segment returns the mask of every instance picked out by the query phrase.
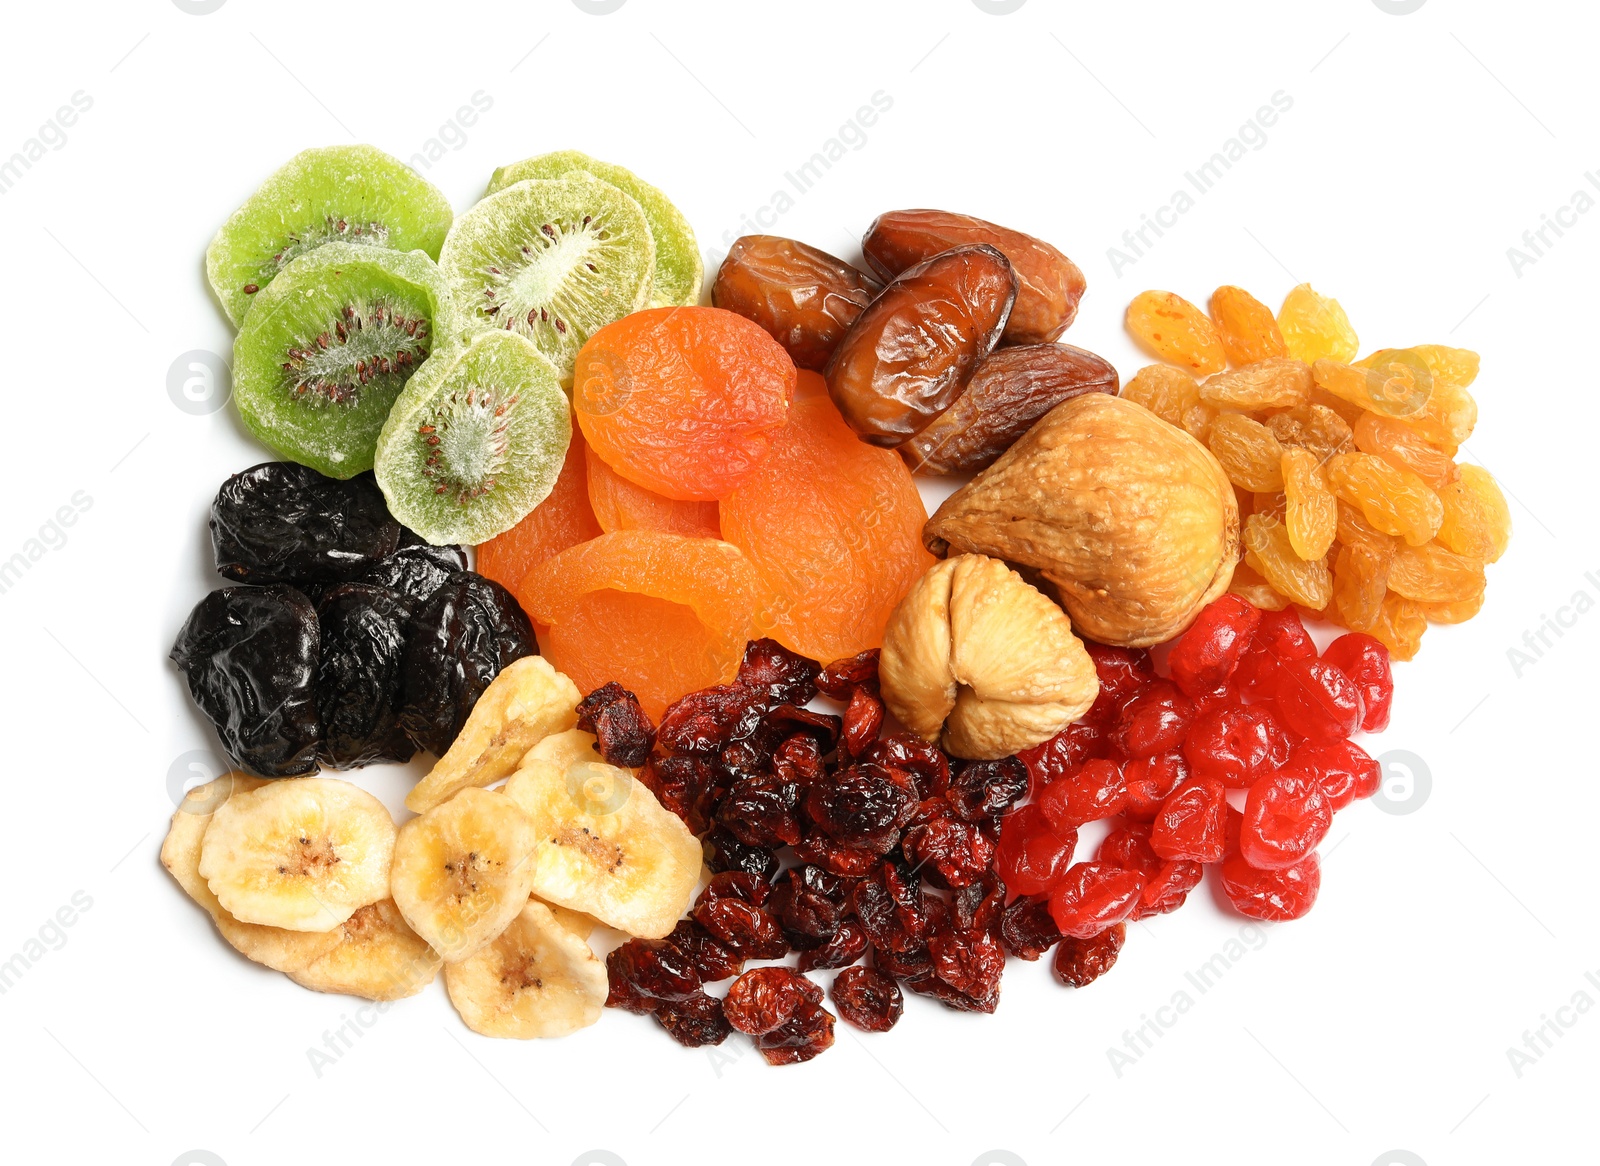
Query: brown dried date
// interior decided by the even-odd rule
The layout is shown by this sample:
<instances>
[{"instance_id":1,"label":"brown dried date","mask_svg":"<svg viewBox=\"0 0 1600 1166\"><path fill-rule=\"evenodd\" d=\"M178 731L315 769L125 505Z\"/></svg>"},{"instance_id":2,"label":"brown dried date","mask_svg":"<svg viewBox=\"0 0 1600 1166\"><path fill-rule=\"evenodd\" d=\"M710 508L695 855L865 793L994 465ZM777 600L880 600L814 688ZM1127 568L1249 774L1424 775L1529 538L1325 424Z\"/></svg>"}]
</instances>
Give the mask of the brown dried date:
<instances>
[{"instance_id":1,"label":"brown dried date","mask_svg":"<svg viewBox=\"0 0 1600 1166\"><path fill-rule=\"evenodd\" d=\"M905 269L949 248L975 244L989 244L1005 255L1017 273L1018 295L1003 337L1007 344L1032 344L1053 341L1073 322L1086 282L1080 269L1063 252L1035 237L967 215L927 209L886 212L875 220L863 241L863 251L870 266L885 279L893 278Z\"/></svg>"},{"instance_id":2,"label":"brown dried date","mask_svg":"<svg viewBox=\"0 0 1600 1166\"><path fill-rule=\"evenodd\" d=\"M750 235L735 240L720 268L712 289L712 304L736 313L758 324L784 347L799 368L822 370L843 336L877 292L880 285L867 274L825 252L795 240L765 235Z\"/></svg>"},{"instance_id":3,"label":"brown dried date","mask_svg":"<svg viewBox=\"0 0 1600 1166\"><path fill-rule=\"evenodd\" d=\"M1120 383L1114 366L1097 355L1071 346L1049 343L997 349L978 365L965 390L946 411L899 448L913 472L941 474L971 473L988 467L1047 412L1065 400L1093 391L1117 395Z\"/></svg>"},{"instance_id":4,"label":"brown dried date","mask_svg":"<svg viewBox=\"0 0 1600 1166\"><path fill-rule=\"evenodd\" d=\"M975 368L997 343L1015 301L1017 280L1003 253L989 245L956 247L904 270L864 311L840 343L824 372L832 399L852 428L867 443L894 448L928 425L960 395Z\"/></svg>"}]
</instances>

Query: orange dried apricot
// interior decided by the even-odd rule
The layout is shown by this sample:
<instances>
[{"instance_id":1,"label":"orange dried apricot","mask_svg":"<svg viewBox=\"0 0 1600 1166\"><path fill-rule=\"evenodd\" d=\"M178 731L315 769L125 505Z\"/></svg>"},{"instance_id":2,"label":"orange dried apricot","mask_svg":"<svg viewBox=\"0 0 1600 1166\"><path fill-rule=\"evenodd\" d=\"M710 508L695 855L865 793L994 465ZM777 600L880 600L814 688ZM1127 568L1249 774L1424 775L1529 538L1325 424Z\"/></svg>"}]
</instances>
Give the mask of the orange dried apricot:
<instances>
[{"instance_id":1,"label":"orange dried apricot","mask_svg":"<svg viewBox=\"0 0 1600 1166\"><path fill-rule=\"evenodd\" d=\"M1511 519L1505 498L1489 472L1473 463L1459 466L1459 479L1440 490L1443 518L1437 539L1451 550L1490 563L1497 561L1507 548L1511 532Z\"/></svg>"},{"instance_id":2,"label":"orange dried apricot","mask_svg":"<svg viewBox=\"0 0 1600 1166\"><path fill-rule=\"evenodd\" d=\"M1410 545L1419 546L1432 540L1440 528L1443 518L1443 507L1438 495L1416 475L1393 466L1379 457L1363 453L1338 454L1327 463L1326 474L1330 487L1339 498L1360 508L1364 518L1381 532L1403 538Z\"/></svg>"},{"instance_id":3,"label":"orange dried apricot","mask_svg":"<svg viewBox=\"0 0 1600 1166\"><path fill-rule=\"evenodd\" d=\"M574 429L561 471L550 494L515 526L476 548L476 571L515 592L528 571L552 556L600 534L601 530L590 504L586 474L586 447L580 433Z\"/></svg>"},{"instance_id":4,"label":"orange dried apricot","mask_svg":"<svg viewBox=\"0 0 1600 1166\"><path fill-rule=\"evenodd\" d=\"M1236 365L1247 365L1270 358L1287 356L1288 352L1284 338L1270 309L1242 288L1225 285L1216 289L1210 300L1210 315L1229 361Z\"/></svg>"},{"instance_id":5,"label":"orange dried apricot","mask_svg":"<svg viewBox=\"0 0 1600 1166\"><path fill-rule=\"evenodd\" d=\"M595 517L603 531L630 530L655 530L695 537L720 538L716 502L687 502L666 498L631 482L609 467L591 448L586 456L588 494Z\"/></svg>"},{"instance_id":6,"label":"orange dried apricot","mask_svg":"<svg viewBox=\"0 0 1600 1166\"><path fill-rule=\"evenodd\" d=\"M1138 294L1129 305L1126 316L1127 327L1136 340L1160 358L1199 375L1222 371L1227 365L1226 353L1212 320L1193 304L1171 292L1152 290Z\"/></svg>"},{"instance_id":7,"label":"orange dried apricot","mask_svg":"<svg viewBox=\"0 0 1600 1166\"><path fill-rule=\"evenodd\" d=\"M757 629L793 650L820 661L838 659L879 645L886 624L897 603L933 562L920 540L927 514L908 468L896 453L861 442L826 396L797 399L767 461L720 505L723 537L743 550L761 582Z\"/></svg>"},{"instance_id":8,"label":"orange dried apricot","mask_svg":"<svg viewBox=\"0 0 1600 1166\"><path fill-rule=\"evenodd\" d=\"M1288 293L1278 313L1277 322L1289 355L1308 363L1325 358L1346 363L1353 360L1359 351L1358 337L1338 301L1315 292L1310 284L1300 284Z\"/></svg>"},{"instance_id":9,"label":"orange dried apricot","mask_svg":"<svg viewBox=\"0 0 1600 1166\"><path fill-rule=\"evenodd\" d=\"M578 353L574 371L573 402L577 421L593 450L624 478L670 499L707 502L723 497L753 473L766 456L774 436L781 429L797 386L797 370L787 353L759 325L726 310L704 307L677 307L638 311L597 331Z\"/></svg>"}]
</instances>

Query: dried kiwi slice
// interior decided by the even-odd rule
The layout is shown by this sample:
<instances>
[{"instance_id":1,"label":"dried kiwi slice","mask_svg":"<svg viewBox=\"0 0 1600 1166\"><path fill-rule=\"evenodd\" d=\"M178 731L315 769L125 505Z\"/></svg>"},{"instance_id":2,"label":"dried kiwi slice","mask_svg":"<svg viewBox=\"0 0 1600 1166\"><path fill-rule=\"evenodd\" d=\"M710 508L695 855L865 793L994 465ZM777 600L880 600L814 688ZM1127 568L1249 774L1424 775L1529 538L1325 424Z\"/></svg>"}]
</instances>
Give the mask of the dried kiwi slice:
<instances>
[{"instance_id":1,"label":"dried kiwi slice","mask_svg":"<svg viewBox=\"0 0 1600 1166\"><path fill-rule=\"evenodd\" d=\"M205 253L208 279L231 322L238 327L259 295L291 261L327 242L342 242L400 251L421 250L436 260L454 215L443 194L396 159L370 145L323 147L302 151L271 176L220 228Z\"/></svg>"},{"instance_id":2,"label":"dried kiwi slice","mask_svg":"<svg viewBox=\"0 0 1600 1166\"><path fill-rule=\"evenodd\" d=\"M554 364L564 384L570 381L575 353L595 330L649 303L656 248L640 205L614 186L586 173L574 172L558 179L521 181L487 197L458 219L444 242L440 262L468 333L497 329L516 332L531 340Z\"/></svg>"},{"instance_id":3,"label":"dried kiwi slice","mask_svg":"<svg viewBox=\"0 0 1600 1166\"><path fill-rule=\"evenodd\" d=\"M399 392L436 347L457 330L448 290L437 266L421 251L403 252L330 242L296 259L259 295L235 341L233 399L247 428L269 447L330 477L345 479L372 468L378 435Z\"/></svg>"},{"instance_id":4,"label":"dried kiwi slice","mask_svg":"<svg viewBox=\"0 0 1600 1166\"><path fill-rule=\"evenodd\" d=\"M638 202L649 224L656 250L651 306L682 306L699 304L704 271L702 254L688 220L662 191L621 166L599 160L575 150L562 150L549 153L498 168L490 178L489 195L521 180L555 178L574 171L583 171L615 186Z\"/></svg>"},{"instance_id":5,"label":"dried kiwi slice","mask_svg":"<svg viewBox=\"0 0 1600 1166\"><path fill-rule=\"evenodd\" d=\"M560 471L571 435L570 412L553 365L527 340L511 332L481 333L466 346L439 353L418 373L393 407L377 445L377 479L393 516L433 544L481 543L515 525L549 494Z\"/></svg>"}]
</instances>

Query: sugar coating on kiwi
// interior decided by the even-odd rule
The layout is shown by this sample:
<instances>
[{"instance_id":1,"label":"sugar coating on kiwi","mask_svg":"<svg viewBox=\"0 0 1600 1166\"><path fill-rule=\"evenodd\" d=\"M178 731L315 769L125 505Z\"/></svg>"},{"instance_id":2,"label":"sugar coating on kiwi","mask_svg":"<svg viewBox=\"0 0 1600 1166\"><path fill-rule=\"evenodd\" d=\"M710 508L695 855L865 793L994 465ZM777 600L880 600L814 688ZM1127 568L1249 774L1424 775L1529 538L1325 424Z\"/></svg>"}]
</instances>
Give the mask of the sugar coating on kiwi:
<instances>
[{"instance_id":1,"label":"sugar coating on kiwi","mask_svg":"<svg viewBox=\"0 0 1600 1166\"><path fill-rule=\"evenodd\" d=\"M523 180L488 196L455 221L441 251L440 263L467 333L495 330L512 331L530 340L555 366L564 384L569 382L576 352L595 330L649 304L656 248L640 204L616 187L587 173L573 172L560 178Z\"/></svg>"},{"instance_id":2,"label":"sugar coating on kiwi","mask_svg":"<svg viewBox=\"0 0 1600 1166\"><path fill-rule=\"evenodd\" d=\"M576 150L559 150L498 168L491 177L487 193L492 194L520 180L556 178L574 171L587 172L615 186L638 202L650 226L656 252L651 306L685 306L699 304L704 273L703 259L694 233L686 217L659 188L651 185L626 168L596 159Z\"/></svg>"},{"instance_id":3,"label":"sugar coating on kiwi","mask_svg":"<svg viewBox=\"0 0 1600 1166\"><path fill-rule=\"evenodd\" d=\"M326 243L335 242L399 251L421 250L436 260L454 215L443 194L395 158L369 145L311 148L296 155L262 184L219 229L206 252L207 279L233 325L238 327L263 290L294 260Z\"/></svg>"},{"instance_id":4,"label":"sugar coating on kiwi","mask_svg":"<svg viewBox=\"0 0 1600 1166\"><path fill-rule=\"evenodd\" d=\"M554 366L532 343L512 330L479 333L469 344L435 354L410 382L391 411L377 443L376 476L393 516L432 544L481 543L514 526L552 491L572 436L570 410Z\"/></svg>"},{"instance_id":5,"label":"sugar coating on kiwi","mask_svg":"<svg viewBox=\"0 0 1600 1166\"><path fill-rule=\"evenodd\" d=\"M293 260L258 297L235 340L233 400L245 425L257 438L283 456L341 480L372 468L378 436L400 391L440 345L449 345L457 329L446 283L436 265L421 251L401 252L343 243L328 243Z\"/></svg>"}]
</instances>

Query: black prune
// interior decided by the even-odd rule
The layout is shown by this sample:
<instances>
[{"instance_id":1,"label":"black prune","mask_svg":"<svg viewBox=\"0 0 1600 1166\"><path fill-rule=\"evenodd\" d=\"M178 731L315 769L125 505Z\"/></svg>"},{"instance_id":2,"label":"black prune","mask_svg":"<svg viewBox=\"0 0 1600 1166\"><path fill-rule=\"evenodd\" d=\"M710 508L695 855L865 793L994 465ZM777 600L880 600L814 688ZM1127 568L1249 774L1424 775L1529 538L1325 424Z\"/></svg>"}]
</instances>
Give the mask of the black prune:
<instances>
[{"instance_id":1,"label":"black prune","mask_svg":"<svg viewBox=\"0 0 1600 1166\"><path fill-rule=\"evenodd\" d=\"M403 528L391 516L371 471L346 480L330 479L301 464L270 461L237 473L223 483L213 503L210 525L216 568L227 579L255 584L349 580L395 551Z\"/></svg>"},{"instance_id":2,"label":"black prune","mask_svg":"<svg viewBox=\"0 0 1600 1166\"><path fill-rule=\"evenodd\" d=\"M322 728L314 695L320 636L315 609L300 591L282 584L262 587L229 587L212 592L197 604L179 632L169 656L185 676L193 700L214 724L226 754L239 766L262 777L298 776L316 771Z\"/></svg>"},{"instance_id":3,"label":"black prune","mask_svg":"<svg viewBox=\"0 0 1600 1166\"><path fill-rule=\"evenodd\" d=\"M482 692L507 664L538 651L531 622L508 590L491 580L471 572L456 572L417 610L410 623L403 662L405 700L399 721L418 748L442 757L456 737Z\"/></svg>"},{"instance_id":4,"label":"black prune","mask_svg":"<svg viewBox=\"0 0 1600 1166\"><path fill-rule=\"evenodd\" d=\"M411 758L416 748L397 723L403 699L402 664L412 606L409 597L393 589L351 582L332 587L317 608L321 639L316 684L317 707L323 727L322 760L339 769L383 761L405 762Z\"/></svg>"},{"instance_id":5,"label":"black prune","mask_svg":"<svg viewBox=\"0 0 1600 1166\"><path fill-rule=\"evenodd\" d=\"M394 553L361 573L354 581L389 588L420 602L427 601L452 574L467 569L465 550L458 546L433 546L425 545L403 546Z\"/></svg>"}]
</instances>

